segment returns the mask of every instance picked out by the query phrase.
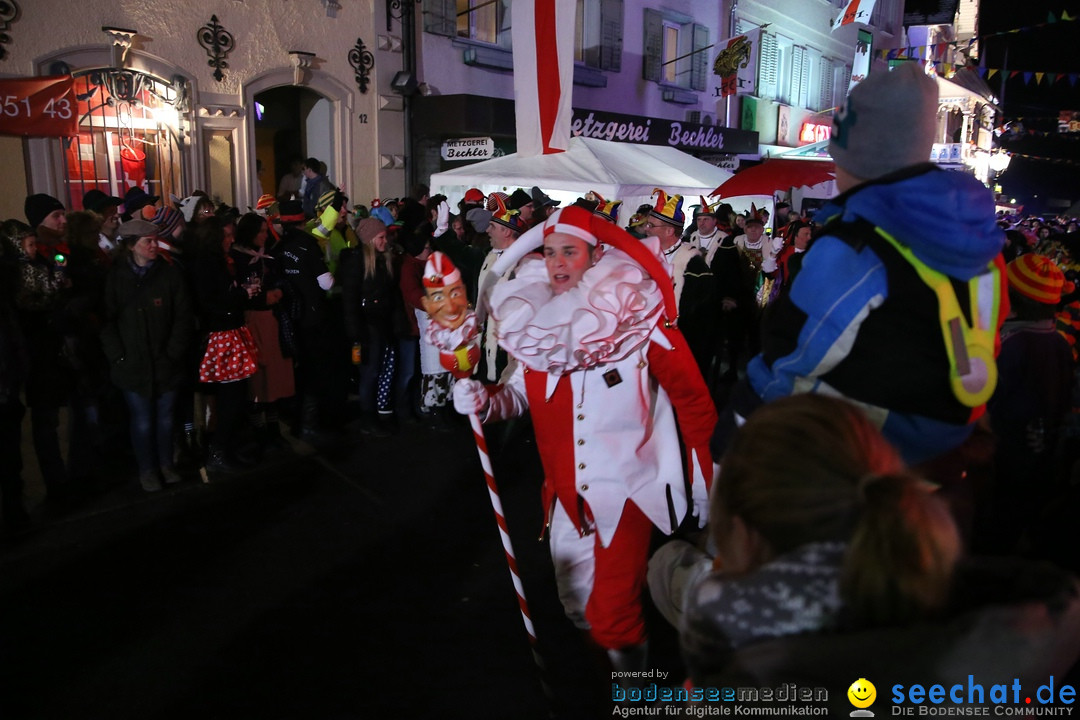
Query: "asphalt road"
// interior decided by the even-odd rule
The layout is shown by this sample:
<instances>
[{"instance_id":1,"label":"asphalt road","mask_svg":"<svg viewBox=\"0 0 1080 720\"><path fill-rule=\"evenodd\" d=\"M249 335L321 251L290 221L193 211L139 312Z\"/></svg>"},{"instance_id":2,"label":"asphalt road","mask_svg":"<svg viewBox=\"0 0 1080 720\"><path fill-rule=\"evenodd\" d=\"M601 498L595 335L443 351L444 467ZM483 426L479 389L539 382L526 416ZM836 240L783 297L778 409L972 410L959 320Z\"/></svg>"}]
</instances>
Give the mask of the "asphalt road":
<instances>
[{"instance_id":1,"label":"asphalt road","mask_svg":"<svg viewBox=\"0 0 1080 720\"><path fill-rule=\"evenodd\" d=\"M348 432L345 441L322 452L297 444L298 453L278 454L253 471L204 484L193 480L148 496L131 480L66 515L44 517L33 534L0 546L0 718L106 718L110 720L170 718L565 718L610 716L610 687L578 633L562 615L546 546L537 540L541 527L539 460L527 427L502 443L493 435L496 476L547 672L538 672L519 611L471 433L464 423L447 433L417 427L385 440ZM655 617L654 666L681 673L673 634Z\"/></svg>"}]
</instances>

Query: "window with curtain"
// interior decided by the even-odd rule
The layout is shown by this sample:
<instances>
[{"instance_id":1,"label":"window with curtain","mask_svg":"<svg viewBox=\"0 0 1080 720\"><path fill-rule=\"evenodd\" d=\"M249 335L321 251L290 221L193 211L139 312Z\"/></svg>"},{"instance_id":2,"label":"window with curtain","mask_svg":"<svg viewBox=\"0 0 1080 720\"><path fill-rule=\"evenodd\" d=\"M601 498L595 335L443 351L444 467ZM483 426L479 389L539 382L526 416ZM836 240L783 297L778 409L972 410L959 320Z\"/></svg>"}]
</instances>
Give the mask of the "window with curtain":
<instances>
[{"instance_id":1,"label":"window with curtain","mask_svg":"<svg viewBox=\"0 0 1080 720\"><path fill-rule=\"evenodd\" d=\"M710 67L707 49L710 44L708 28L680 15L645 8L644 37L644 58L643 75L644 79L664 84L700 91L705 90Z\"/></svg>"},{"instance_id":2,"label":"window with curtain","mask_svg":"<svg viewBox=\"0 0 1080 720\"><path fill-rule=\"evenodd\" d=\"M623 11L623 0L577 0L574 55L575 61L594 69L616 71L621 70Z\"/></svg>"},{"instance_id":3,"label":"window with curtain","mask_svg":"<svg viewBox=\"0 0 1080 720\"><path fill-rule=\"evenodd\" d=\"M456 33L458 37L491 44L498 44L500 40L500 31L503 26L505 12L501 0L457 0L457 8Z\"/></svg>"}]
</instances>

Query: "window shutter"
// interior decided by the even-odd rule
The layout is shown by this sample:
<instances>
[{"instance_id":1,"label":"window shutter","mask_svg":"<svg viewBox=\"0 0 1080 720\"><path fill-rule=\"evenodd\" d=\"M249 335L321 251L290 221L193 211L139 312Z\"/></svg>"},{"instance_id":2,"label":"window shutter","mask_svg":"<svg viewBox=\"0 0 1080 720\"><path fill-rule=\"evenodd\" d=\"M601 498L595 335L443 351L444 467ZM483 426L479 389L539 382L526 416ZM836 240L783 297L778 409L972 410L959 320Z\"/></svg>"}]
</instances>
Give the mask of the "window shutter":
<instances>
[{"instance_id":1,"label":"window shutter","mask_svg":"<svg viewBox=\"0 0 1080 720\"><path fill-rule=\"evenodd\" d=\"M731 37L737 37L746 33L755 27L753 24L749 23L742 18L737 18L735 24L735 28Z\"/></svg>"},{"instance_id":2,"label":"window shutter","mask_svg":"<svg viewBox=\"0 0 1080 720\"><path fill-rule=\"evenodd\" d=\"M709 44L709 30L707 26L697 24L693 24L692 29L693 49L694 53L691 57L691 65L690 86L692 90L705 91L708 68L708 56L705 49Z\"/></svg>"},{"instance_id":3,"label":"window shutter","mask_svg":"<svg viewBox=\"0 0 1080 720\"><path fill-rule=\"evenodd\" d=\"M759 70L759 80L758 97L776 98L779 56L778 45L776 36L770 33L762 32L761 37L761 50Z\"/></svg>"},{"instance_id":4,"label":"window shutter","mask_svg":"<svg viewBox=\"0 0 1080 720\"><path fill-rule=\"evenodd\" d=\"M651 81L660 82L662 74L663 36L663 26L661 14L655 10L645 9L644 16L643 79Z\"/></svg>"},{"instance_id":5,"label":"window shutter","mask_svg":"<svg viewBox=\"0 0 1080 720\"><path fill-rule=\"evenodd\" d=\"M832 106L840 107L845 103L851 79L852 68L846 65L841 65L837 70L837 82L834 87L833 100Z\"/></svg>"},{"instance_id":6,"label":"window shutter","mask_svg":"<svg viewBox=\"0 0 1080 720\"><path fill-rule=\"evenodd\" d=\"M424 32L451 37L456 36L457 27L456 0L424 0L423 4L424 26Z\"/></svg>"},{"instance_id":7,"label":"window shutter","mask_svg":"<svg viewBox=\"0 0 1080 720\"><path fill-rule=\"evenodd\" d=\"M832 107L834 80L834 72L832 60L828 58L822 57L820 61L820 69L819 73L820 81L819 91L815 109L820 111Z\"/></svg>"},{"instance_id":8,"label":"window shutter","mask_svg":"<svg viewBox=\"0 0 1080 720\"><path fill-rule=\"evenodd\" d=\"M617 72L621 71L621 67L623 15L623 0L601 0L600 57L599 68L603 70Z\"/></svg>"},{"instance_id":9,"label":"window shutter","mask_svg":"<svg viewBox=\"0 0 1080 720\"><path fill-rule=\"evenodd\" d=\"M813 66L810 53L803 47L803 62L801 72L795 79L799 84L799 107L808 108L811 106L810 93L810 85Z\"/></svg>"},{"instance_id":10,"label":"window shutter","mask_svg":"<svg viewBox=\"0 0 1080 720\"><path fill-rule=\"evenodd\" d=\"M804 47L798 46L794 46L792 50L792 64L791 85L788 95L791 106L802 106L805 102L805 97L802 93L802 81L804 70L806 66L806 52Z\"/></svg>"}]
</instances>

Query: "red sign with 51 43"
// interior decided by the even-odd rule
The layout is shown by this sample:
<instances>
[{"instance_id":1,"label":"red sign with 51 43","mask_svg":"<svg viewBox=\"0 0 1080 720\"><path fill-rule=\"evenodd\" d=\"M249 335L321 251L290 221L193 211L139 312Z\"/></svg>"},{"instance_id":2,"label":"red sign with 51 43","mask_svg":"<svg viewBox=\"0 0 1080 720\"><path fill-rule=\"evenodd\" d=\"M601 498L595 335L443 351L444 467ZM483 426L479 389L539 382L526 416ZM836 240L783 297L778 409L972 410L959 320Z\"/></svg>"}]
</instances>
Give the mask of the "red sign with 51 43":
<instances>
[{"instance_id":1,"label":"red sign with 51 43","mask_svg":"<svg viewBox=\"0 0 1080 720\"><path fill-rule=\"evenodd\" d=\"M27 136L66 137L77 135L78 121L78 111L73 89L73 77L67 75L24 78L14 78L0 79L0 133L5 134Z\"/></svg>"}]
</instances>

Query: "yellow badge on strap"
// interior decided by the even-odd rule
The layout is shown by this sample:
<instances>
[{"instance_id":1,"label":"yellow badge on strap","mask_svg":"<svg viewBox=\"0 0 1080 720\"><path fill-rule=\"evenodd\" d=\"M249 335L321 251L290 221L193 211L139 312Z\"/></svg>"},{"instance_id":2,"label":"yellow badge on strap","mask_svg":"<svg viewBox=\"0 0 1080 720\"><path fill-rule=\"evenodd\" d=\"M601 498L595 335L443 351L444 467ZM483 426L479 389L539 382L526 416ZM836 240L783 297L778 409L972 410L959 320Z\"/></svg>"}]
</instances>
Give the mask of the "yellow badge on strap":
<instances>
[{"instance_id":1,"label":"yellow badge on strap","mask_svg":"<svg viewBox=\"0 0 1080 720\"><path fill-rule=\"evenodd\" d=\"M970 324L962 311L951 281L947 276L927 266L908 248L880 228L876 228L877 232L894 247L905 260L914 267L920 278L937 296L941 329L950 364L950 383L954 395L963 406L974 408L984 405L991 397L996 387L998 376L994 353L1000 307L1000 269L991 261L986 271L967 282L972 321Z\"/></svg>"}]
</instances>

